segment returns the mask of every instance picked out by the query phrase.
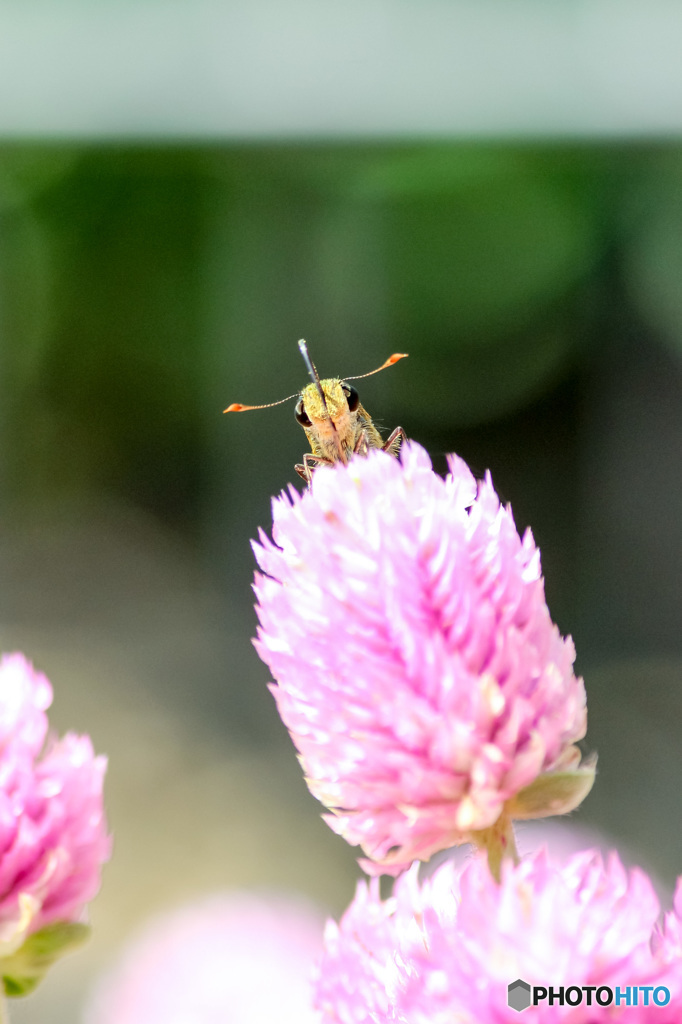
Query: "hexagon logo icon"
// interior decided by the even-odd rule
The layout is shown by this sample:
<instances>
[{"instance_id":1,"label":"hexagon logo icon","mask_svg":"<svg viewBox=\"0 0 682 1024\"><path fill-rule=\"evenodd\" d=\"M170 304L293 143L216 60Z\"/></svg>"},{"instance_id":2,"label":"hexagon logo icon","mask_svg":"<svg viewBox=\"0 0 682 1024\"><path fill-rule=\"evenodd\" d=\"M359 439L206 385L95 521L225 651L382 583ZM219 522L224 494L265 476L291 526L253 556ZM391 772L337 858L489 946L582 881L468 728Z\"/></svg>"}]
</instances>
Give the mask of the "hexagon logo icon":
<instances>
[{"instance_id":1,"label":"hexagon logo icon","mask_svg":"<svg viewBox=\"0 0 682 1024\"><path fill-rule=\"evenodd\" d=\"M520 978L508 985L508 1006L518 1012L525 1010L531 1005L531 986Z\"/></svg>"}]
</instances>

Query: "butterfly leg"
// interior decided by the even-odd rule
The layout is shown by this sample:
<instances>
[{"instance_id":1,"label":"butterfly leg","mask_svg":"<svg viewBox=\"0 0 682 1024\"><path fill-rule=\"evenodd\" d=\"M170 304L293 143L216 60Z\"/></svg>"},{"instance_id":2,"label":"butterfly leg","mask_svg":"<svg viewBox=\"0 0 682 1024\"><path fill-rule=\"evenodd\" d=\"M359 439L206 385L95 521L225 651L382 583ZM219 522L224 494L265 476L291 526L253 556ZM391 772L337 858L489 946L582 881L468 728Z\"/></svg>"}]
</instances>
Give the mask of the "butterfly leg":
<instances>
[{"instance_id":1,"label":"butterfly leg","mask_svg":"<svg viewBox=\"0 0 682 1024\"><path fill-rule=\"evenodd\" d=\"M383 445L381 449L397 457L399 453L403 441L407 439L407 435L402 427L398 426L391 433Z\"/></svg>"},{"instance_id":2,"label":"butterfly leg","mask_svg":"<svg viewBox=\"0 0 682 1024\"><path fill-rule=\"evenodd\" d=\"M303 463L294 465L295 470L308 485L311 483L314 470L318 465L325 464L331 464L331 460L325 458L311 453L305 453L303 457Z\"/></svg>"},{"instance_id":3,"label":"butterfly leg","mask_svg":"<svg viewBox=\"0 0 682 1024\"><path fill-rule=\"evenodd\" d=\"M362 430L358 437L353 450L353 454L358 454L363 456L367 456L370 447L368 433L364 430Z\"/></svg>"}]
</instances>

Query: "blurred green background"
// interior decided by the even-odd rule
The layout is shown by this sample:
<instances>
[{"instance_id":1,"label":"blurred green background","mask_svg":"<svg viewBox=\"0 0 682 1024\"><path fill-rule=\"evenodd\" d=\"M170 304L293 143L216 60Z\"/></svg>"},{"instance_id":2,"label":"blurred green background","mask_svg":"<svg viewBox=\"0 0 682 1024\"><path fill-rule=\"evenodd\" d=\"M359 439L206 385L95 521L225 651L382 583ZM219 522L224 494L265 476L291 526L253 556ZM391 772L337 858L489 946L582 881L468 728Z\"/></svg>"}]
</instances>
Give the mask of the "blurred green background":
<instances>
[{"instance_id":1,"label":"blurred green background","mask_svg":"<svg viewBox=\"0 0 682 1024\"><path fill-rule=\"evenodd\" d=\"M307 446L290 406L223 418L229 402L265 403L295 392L307 381L295 342L305 336L322 376L362 374L400 350L410 359L358 385L363 403L386 431L398 424L428 448L440 470L447 452L458 451L480 476L488 468L521 529L530 525L541 548L549 607L562 632L573 634L587 687L590 724L586 748L600 753L599 776L578 820L599 828L669 885L682 868L679 723L682 699L682 148L669 144L362 143L217 145L90 145L5 142L0 148L1 607L3 647L22 647L54 681L56 727L92 732L97 748L110 754L109 807L117 845L93 914L96 931L90 950L57 967L40 992L15 1011L16 1021L73 1021L89 979L148 912L213 887L248 884L299 888L336 913L348 902L357 872L353 853L322 824L266 688L267 674L252 648L251 538L270 522L269 499L297 478L292 468Z\"/></svg>"}]
</instances>

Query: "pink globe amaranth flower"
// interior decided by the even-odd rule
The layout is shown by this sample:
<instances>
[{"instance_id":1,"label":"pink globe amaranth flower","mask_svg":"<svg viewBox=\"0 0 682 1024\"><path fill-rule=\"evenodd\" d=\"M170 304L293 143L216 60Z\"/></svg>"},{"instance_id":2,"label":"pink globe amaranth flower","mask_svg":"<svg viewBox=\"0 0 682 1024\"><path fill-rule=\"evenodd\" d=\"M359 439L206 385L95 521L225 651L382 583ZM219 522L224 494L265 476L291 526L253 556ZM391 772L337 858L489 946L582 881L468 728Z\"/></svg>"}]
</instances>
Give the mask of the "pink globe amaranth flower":
<instances>
[{"instance_id":1,"label":"pink globe amaranth flower","mask_svg":"<svg viewBox=\"0 0 682 1024\"><path fill-rule=\"evenodd\" d=\"M516 865L504 863L501 885L493 880L484 857L478 855L460 871L448 861L420 886L415 868L398 879L392 898L381 902L376 879L359 885L357 895L339 925L329 922L325 935L325 951L317 971L315 1003L325 1024L382 1024L395 1021L410 1024L508 1024L519 1019L517 1011L507 1006L508 985L520 978L531 986L593 986L600 987L665 986L671 994L667 1007L652 1005L616 1006L587 1005L586 995L580 1006L541 1003L524 1011L523 1021L584 1024L621 1020L631 1024L678 1024L682 1017L682 958L668 937L680 925L679 908L667 917L664 934L656 926L660 906L648 877L637 868L628 873L614 853L604 862L600 854L589 851L572 857L564 866L555 866L543 850Z\"/></svg>"},{"instance_id":2,"label":"pink globe amaranth flower","mask_svg":"<svg viewBox=\"0 0 682 1024\"><path fill-rule=\"evenodd\" d=\"M657 929L654 938L654 947L661 957L668 962L673 963L682 962L682 876L677 883L672 911L666 913L662 927Z\"/></svg>"},{"instance_id":3,"label":"pink globe amaranth flower","mask_svg":"<svg viewBox=\"0 0 682 1024\"><path fill-rule=\"evenodd\" d=\"M21 653L2 655L0 662L0 755L9 748L24 749L29 756L36 757L42 750L47 733L48 723L46 712L52 702L53 697L51 685L45 676L35 670Z\"/></svg>"},{"instance_id":4,"label":"pink globe amaranth flower","mask_svg":"<svg viewBox=\"0 0 682 1024\"><path fill-rule=\"evenodd\" d=\"M89 737L71 734L48 742L43 752L48 723L45 711L53 698L50 684L21 654L11 654L0 659L0 959L14 954L28 936L52 923L75 921L99 888L101 867L111 851L102 804L102 788L106 759L95 757Z\"/></svg>"},{"instance_id":5,"label":"pink globe amaranth flower","mask_svg":"<svg viewBox=\"0 0 682 1024\"><path fill-rule=\"evenodd\" d=\"M424 449L407 442L399 460L379 451L314 473L311 489L300 495L292 490L273 501L273 541L262 534L254 549L263 574L256 574L255 588L260 625L256 647L278 683L271 690L299 753L311 792L334 813L326 819L351 844L360 846L379 868L396 873L413 860L471 839L473 833L491 827L514 797L544 774L575 769L580 757L574 743L586 734L584 683L573 674L574 646L553 624L546 606L539 554L529 530L520 539L510 509L502 507L489 477L477 484L463 460L451 455L446 479L435 474ZM519 804L514 817L538 816L572 810L589 789L592 773L577 800L545 796L525 813Z\"/></svg>"},{"instance_id":6,"label":"pink globe amaranth flower","mask_svg":"<svg viewBox=\"0 0 682 1024\"><path fill-rule=\"evenodd\" d=\"M311 979L313 967L322 950L323 918L307 902L287 896L241 892L217 894L158 917L128 946L119 965L100 981L89 1002L84 1017L86 1024L273 1024L316 1024L318 1017L313 1009Z\"/></svg>"}]
</instances>

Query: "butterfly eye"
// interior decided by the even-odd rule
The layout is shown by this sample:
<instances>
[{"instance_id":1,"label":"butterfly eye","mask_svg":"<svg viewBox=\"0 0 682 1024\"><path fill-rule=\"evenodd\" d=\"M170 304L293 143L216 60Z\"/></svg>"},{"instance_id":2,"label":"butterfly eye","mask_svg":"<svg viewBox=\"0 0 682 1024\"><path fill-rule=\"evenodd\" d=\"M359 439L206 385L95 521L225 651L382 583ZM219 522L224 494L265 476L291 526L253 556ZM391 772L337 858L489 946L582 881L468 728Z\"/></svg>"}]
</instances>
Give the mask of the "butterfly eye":
<instances>
[{"instance_id":1,"label":"butterfly eye","mask_svg":"<svg viewBox=\"0 0 682 1024\"><path fill-rule=\"evenodd\" d=\"M356 411L359 405L359 395L356 389L352 386L344 382L341 386L347 399L348 407L350 412Z\"/></svg>"},{"instance_id":2,"label":"butterfly eye","mask_svg":"<svg viewBox=\"0 0 682 1024\"><path fill-rule=\"evenodd\" d=\"M305 409L302 397L295 406L295 415L296 419L304 428L311 427L312 425L311 421Z\"/></svg>"}]
</instances>

